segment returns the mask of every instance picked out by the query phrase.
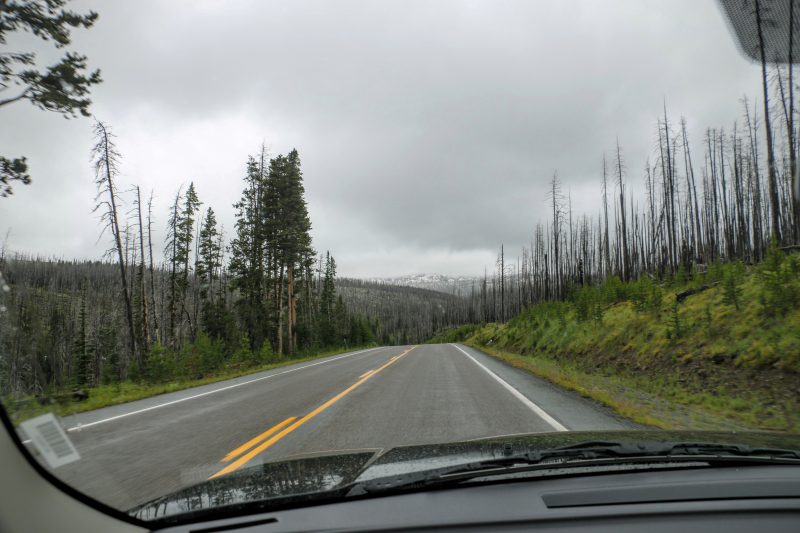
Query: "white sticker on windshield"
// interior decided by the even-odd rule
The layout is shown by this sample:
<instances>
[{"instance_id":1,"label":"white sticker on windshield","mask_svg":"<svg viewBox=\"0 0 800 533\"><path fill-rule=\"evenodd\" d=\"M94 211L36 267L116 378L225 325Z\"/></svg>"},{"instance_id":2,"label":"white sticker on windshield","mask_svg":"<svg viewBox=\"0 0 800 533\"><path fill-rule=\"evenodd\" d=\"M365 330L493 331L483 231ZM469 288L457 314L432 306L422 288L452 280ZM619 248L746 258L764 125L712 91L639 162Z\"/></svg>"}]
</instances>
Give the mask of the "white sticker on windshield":
<instances>
[{"instance_id":1,"label":"white sticker on windshield","mask_svg":"<svg viewBox=\"0 0 800 533\"><path fill-rule=\"evenodd\" d=\"M44 458L51 468L56 468L80 459L79 453L67 436L57 419L52 412L20 423L20 425L34 446Z\"/></svg>"}]
</instances>

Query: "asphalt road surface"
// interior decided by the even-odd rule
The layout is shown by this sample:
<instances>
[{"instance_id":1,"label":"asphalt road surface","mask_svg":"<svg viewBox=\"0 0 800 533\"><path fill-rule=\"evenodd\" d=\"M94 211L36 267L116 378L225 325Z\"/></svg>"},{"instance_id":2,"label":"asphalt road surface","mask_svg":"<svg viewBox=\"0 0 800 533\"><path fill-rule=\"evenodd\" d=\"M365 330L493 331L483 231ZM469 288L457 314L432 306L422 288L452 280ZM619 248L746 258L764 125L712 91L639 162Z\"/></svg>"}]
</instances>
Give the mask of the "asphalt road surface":
<instances>
[{"instance_id":1,"label":"asphalt road surface","mask_svg":"<svg viewBox=\"0 0 800 533\"><path fill-rule=\"evenodd\" d=\"M638 427L597 404L465 346L450 344L372 348L331 357L62 418L62 422L82 459L53 471L57 476L95 498L120 509L127 509L178 489L247 466L310 453L444 442L522 433L574 430L612 430Z\"/></svg>"}]
</instances>

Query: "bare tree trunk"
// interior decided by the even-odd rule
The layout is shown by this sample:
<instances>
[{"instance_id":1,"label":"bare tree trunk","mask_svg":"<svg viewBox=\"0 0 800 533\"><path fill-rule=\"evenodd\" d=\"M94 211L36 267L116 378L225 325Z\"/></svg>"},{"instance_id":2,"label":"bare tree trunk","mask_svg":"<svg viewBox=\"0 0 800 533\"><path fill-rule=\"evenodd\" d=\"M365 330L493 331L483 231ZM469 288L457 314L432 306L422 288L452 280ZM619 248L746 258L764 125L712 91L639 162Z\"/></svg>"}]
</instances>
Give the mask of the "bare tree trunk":
<instances>
[{"instance_id":1,"label":"bare tree trunk","mask_svg":"<svg viewBox=\"0 0 800 533\"><path fill-rule=\"evenodd\" d=\"M141 208L140 186L136 186L136 200L139 235L140 254L139 275L139 292L142 306L141 313L143 339L144 343L142 348L144 352L147 352L151 340L149 334L150 330L149 325L147 294L146 293L145 267L146 263L144 247L144 229Z\"/></svg>"},{"instance_id":2,"label":"bare tree trunk","mask_svg":"<svg viewBox=\"0 0 800 533\"><path fill-rule=\"evenodd\" d=\"M621 148L617 139L616 152L617 150L617 168L619 191L619 197L621 216L622 260L622 278L626 281L630 279L630 260L628 246L628 240L626 218L626 210L624 202L623 164L621 158Z\"/></svg>"},{"instance_id":3,"label":"bare tree trunk","mask_svg":"<svg viewBox=\"0 0 800 533\"><path fill-rule=\"evenodd\" d=\"M287 350L289 355L293 354L295 349L294 342L294 322L295 318L294 299L294 266L290 263L287 267L287 339L288 343Z\"/></svg>"},{"instance_id":4,"label":"bare tree trunk","mask_svg":"<svg viewBox=\"0 0 800 533\"><path fill-rule=\"evenodd\" d=\"M126 267L123 247L120 234L120 228L113 180L112 163L109 143L110 141L106 126L98 121L96 125L101 137L102 156L102 163L105 175L104 181L108 194L108 215L117 254L126 316L129 333L129 343L130 355L132 359L136 359L136 346L131 299L128 290Z\"/></svg>"},{"instance_id":5,"label":"bare tree trunk","mask_svg":"<svg viewBox=\"0 0 800 533\"><path fill-rule=\"evenodd\" d=\"M175 197L171 222L172 228L172 241L171 246L172 248L170 262L170 289L168 307L169 305L169 341L174 347L174 341L176 337L176 321L177 309L176 305L177 289L177 257L178 235L178 210L180 199L180 189Z\"/></svg>"},{"instance_id":6,"label":"bare tree trunk","mask_svg":"<svg viewBox=\"0 0 800 533\"><path fill-rule=\"evenodd\" d=\"M605 273L610 272L610 265L611 261L610 256L609 230L608 213L607 186L607 171L606 158L604 153L603 160L603 179L602 183L603 201L604 219L605 225L604 230L603 245L604 243L603 249L605 265Z\"/></svg>"},{"instance_id":7,"label":"bare tree trunk","mask_svg":"<svg viewBox=\"0 0 800 533\"><path fill-rule=\"evenodd\" d=\"M764 115L764 119L767 147L768 177L768 187L771 209L772 234L779 243L782 242L780 222L780 207L778 198L777 181L774 156L774 152L773 135L769 111L769 100L767 76L767 63L763 32L763 25L761 4L761 0L754 0L757 29L762 68L762 80Z\"/></svg>"},{"instance_id":8,"label":"bare tree trunk","mask_svg":"<svg viewBox=\"0 0 800 533\"><path fill-rule=\"evenodd\" d=\"M279 275L276 280L278 316L277 339L277 351L281 356L283 353L283 320L284 316L283 303L283 282L284 264L280 265Z\"/></svg>"},{"instance_id":9,"label":"bare tree trunk","mask_svg":"<svg viewBox=\"0 0 800 533\"><path fill-rule=\"evenodd\" d=\"M154 331L154 338L163 341L160 337L159 324L155 312L156 307L155 298L154 262L153 259L152 234L152 212L153 192L151 192L148 202L147 227L148 250L149 258L149 270L150 292L150 302L153 315Z\"/></svg>"}]
</instances>

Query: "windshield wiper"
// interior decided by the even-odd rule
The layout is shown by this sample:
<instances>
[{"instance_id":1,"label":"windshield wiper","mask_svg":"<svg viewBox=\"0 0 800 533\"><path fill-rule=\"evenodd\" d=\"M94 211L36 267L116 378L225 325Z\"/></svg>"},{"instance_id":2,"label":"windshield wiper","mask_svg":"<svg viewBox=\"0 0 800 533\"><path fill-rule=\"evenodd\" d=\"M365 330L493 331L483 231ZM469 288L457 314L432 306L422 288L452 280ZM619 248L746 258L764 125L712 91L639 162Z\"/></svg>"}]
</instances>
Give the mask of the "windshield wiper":
<instances>
[{"instance_id":1,"label":"windshield wiper","mask_svg":"<svg viewBox=\"0 0 800 533\"><path fill-rule=\"evenodd\" d=\"M710 464L787 464L800 465L800 451L784 449L751 447L746 445L687 442L641 442L627 443L600 441L587 441L581 443L543 450L536 450L452 466L377 478L352 484L348 496L457 483L480 477L489 477L525 471L608 465L609 464L700 462Z\"/></svg>"}]
</instances>

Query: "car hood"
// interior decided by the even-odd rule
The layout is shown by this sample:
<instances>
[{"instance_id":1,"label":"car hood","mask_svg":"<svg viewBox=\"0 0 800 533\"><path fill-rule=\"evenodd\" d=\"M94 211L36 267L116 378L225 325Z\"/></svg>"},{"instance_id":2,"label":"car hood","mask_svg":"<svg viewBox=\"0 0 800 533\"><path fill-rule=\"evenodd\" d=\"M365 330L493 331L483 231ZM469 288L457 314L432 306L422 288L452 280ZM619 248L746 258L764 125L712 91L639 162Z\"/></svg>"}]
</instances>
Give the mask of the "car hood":
<instances>
[{"instance_id":1,"label":"car hood","mask_svg":"<svg viewBox=\"0 0 800 533\"><path fill-rule=\"evenodd\" d=\"M577 432L512 435L457 442L396 447L386 450L368 450L325 453L260 464L194 485L143 504L128 512L141 520L157 520L176 515L208 509L263 502L268 509L270 500L291 498L294 503L305 498L309 501L319 499L319 494L335 490L355 482L477 461L503 457L507 455L554 448L587 441L609 441L625 443L645 442L697 442L742 445L800 450L800 436L774 433L640 431L618 431L614 432Z\"/></svg>"}]
</instances>

